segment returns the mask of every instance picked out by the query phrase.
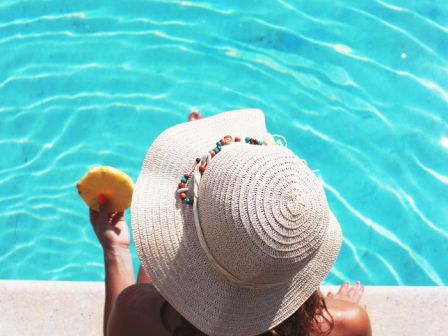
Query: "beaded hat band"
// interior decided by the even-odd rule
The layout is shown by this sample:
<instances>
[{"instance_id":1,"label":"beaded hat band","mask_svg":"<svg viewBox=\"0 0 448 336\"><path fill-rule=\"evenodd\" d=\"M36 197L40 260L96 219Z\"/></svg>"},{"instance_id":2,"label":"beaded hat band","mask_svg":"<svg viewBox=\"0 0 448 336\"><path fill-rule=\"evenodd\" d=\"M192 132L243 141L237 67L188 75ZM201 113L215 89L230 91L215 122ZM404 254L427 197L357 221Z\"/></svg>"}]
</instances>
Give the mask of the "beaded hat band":
<instances>
[{"instance_id":1,"label":"beaded hat band","mask_svg":"<svg viewBox=\"0 0 448 336\"><path fill-rule=\"evenodd\" d=\"M205 172L207 166L211 160L216 155L221 152L223 146L229 145L234 142L241 142L241 137L237 136L233 137L229 135L227 135L222 138L216 142L216 147L210 150L201 157L203 158L196 158L196 162L191 170L188 174L184 174L180 181L178 185L177 193L179 197L185 204L189 205L193 205L194 199L188 196L188 190L189 192L188 183L192 177L192 173L197 165L198 169L201 175ZM280 139L277 143L271 135L264 140L258 140L254 138L245 137L245 143L253 145L277 145L281 144Z\"/></svg>"}]
</instances>

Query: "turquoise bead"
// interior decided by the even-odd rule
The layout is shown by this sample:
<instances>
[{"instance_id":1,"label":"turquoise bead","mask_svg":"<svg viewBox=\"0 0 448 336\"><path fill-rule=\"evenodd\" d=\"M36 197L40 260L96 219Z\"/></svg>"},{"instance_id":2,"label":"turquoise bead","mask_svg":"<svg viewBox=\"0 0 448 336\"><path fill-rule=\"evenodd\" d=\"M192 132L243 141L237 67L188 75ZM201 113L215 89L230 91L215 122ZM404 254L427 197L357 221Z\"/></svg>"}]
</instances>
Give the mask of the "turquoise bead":
<instances>
[{"instance_id":1,"label":"turquoise bead","mask_svg":"<svg viewBox=\"0 0 448 336\"><path fill-rule=\"evenodd\" d=\"M183 183L187 183L188 180L184 177L182 177L181 182Z\"/></svg>"},{"instance_id":2,"label":"turquoise bead","mask_svg":"<svg viewBox=\"0 0 448 336\"><path fill-rule=\"evenodd\" d=\"M189 199L188 197L184 200L185 204L190 204L191 202L190 198Z\"/></svg>"},{"instance_id":3,"label":"turquoise bead","mask_svg":"<svg viewBox=\"0 0 448 336\"><path fill-rule=\"evenodd\" d=\"M258 142L258 145L263 145L263 143L260 139Z\"/></svg>"},{"instance_id":4,"label":"turquoise bead","mask_svg":"<svg viewBox=\"0 0 448 336\"><path fill-rule=\"evenodd\" d=\"M245 140L246 143L249 143L251 139L250 137L246 137Z\"/></svg>"},{"instance_id":5,"label":"turquoise bead","mask_svg":"<svg viewBox=\"0 0 448 336\"><path fill-rule=\"evenodd\" d=\"M217 154L219 152L219 148L217 147L216 147L212 150Z\"/></svg>"},{"instance_id":6,"label":"turquoise bead","mask_svg":"<svg viewBox=\"0 0 448 336\"><path fill-rule=\"evenodd\" d=\"M219 141L215 144L219 147L223 146L222 145L221 141Z\"/></svg>"}]
</instances>

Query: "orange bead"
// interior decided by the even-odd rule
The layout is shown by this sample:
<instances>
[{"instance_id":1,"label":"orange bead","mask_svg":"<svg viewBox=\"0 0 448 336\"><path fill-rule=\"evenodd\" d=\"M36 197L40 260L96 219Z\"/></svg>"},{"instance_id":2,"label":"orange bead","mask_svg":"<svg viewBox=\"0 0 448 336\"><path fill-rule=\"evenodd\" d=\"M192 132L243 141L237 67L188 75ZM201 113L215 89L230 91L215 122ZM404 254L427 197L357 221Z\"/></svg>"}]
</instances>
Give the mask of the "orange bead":
<instances>
[{"instance_id":1,"label":"orange bead","mask_svg":"<svg viewBox=\"0 0 448 336\"><path fill-rule=\"evenodd\" d=\"M187 197L188 196L184 193L180 193L179 196L180 197L182 201L186 199Z\"/></svg>"},{"instance_id":2,"label":"orange bead","mask_svg":"<svg viewBox=\"0 0 448 336\"><path fill-rule=\"evenodd\" d=\"M235 137L235 142L240 142L241 140L241 138L239 137Z\"/></svg>"},{"instance_id":3,"label":"orange bead","mask_svg":"<svg viewBox=\"0 0 448 336\"><path fill-rule=\"evenodd\" d=\"M205 171L206 167L204 164L201 164L199 167L199 171L202 173Z\"/></svg>"},{"instance_id":4,"label":"orange bead","mask_svg":"<svg viewBox=\"0 0 448 336\"><path fill-rule=\"evenodd\" d=\"M212 155L210 156L213 157L217 154L212 150L208 152Z\"/></svg>"},{"instance_id":5,"label":"orange bead","mask_svg":"<svg viewBox=\"0 0 448 336\"><path fill-rule=\"evenodd\" d=\"M186 186L186 184L182 182L181 181L178 185L178 188L185 188Z\"/></svg>"}]
</instances>

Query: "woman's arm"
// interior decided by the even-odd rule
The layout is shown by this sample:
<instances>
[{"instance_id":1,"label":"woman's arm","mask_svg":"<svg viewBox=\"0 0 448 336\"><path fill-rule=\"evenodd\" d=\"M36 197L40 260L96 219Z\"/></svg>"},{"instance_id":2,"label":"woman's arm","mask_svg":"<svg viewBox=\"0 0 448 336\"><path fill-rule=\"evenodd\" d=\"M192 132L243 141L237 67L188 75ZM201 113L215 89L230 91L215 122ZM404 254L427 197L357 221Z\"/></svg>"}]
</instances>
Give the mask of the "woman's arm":
<instances>
[{"instance_id":1,"label":"woman's arm","mask_svg":"<svg viewBox=\"0 0 448 336\"><path fill-rule=\"evenodd\" d=\"M105 336L107 333L107 322L114 303L119 294L127 287L135 283L131 256L129 248L127 249L119 249L105 250L104 253L105 275L105 304L104 309L103 332Z\"/></svg>"},{"instance_id":2,"label":"woman's arm","mask_svg":"<svg viewBox=\"0 0 448 336\"><path fill-rule=\"evenodd\" d=\"M123 212L108 213L106 204L101 207L99 212L90 209L90 221L97 237L103 249L104 254L105 276L105 301L103 323L103 332L105 336L107 335L107 324L111 310L116 299L122 290L135 283L133 268L129 247L130 243L130 236L129 231Z\"/></svg>"},{"instance_id":3,"label":"woman's arm","mask_svg":"<svg viewBox=\"0 0 448 336\"><path fill-rule=\"evenodd\" d=\"M97 237L103 248L104 255L105 275L105 300L103 324L103 328L104 336L107 336L107 328L109 317L115 302L119 294L126 288L135 283L131 256L129 248L130 242L130 234L123 212L117 212L111 213L107 211L107 199L98 212L90 209L90 221ZM140 266L138 274L137 282L151 284L152 280ZM197 112L193 112L188 116L188 121L201 119L202 115Z\"/></svg>"}]
</instances>

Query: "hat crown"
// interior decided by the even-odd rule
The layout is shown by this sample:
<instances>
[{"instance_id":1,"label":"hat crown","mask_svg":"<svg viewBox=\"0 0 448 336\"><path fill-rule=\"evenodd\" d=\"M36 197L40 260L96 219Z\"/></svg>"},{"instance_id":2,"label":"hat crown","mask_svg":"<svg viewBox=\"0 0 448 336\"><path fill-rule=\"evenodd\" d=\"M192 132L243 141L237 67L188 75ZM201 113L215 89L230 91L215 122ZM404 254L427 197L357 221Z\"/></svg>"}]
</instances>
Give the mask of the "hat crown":
<instances>
[{"instance_id":1,"label":"hat crown","mask_svg":"<svg viewBox=\"0 0 448 336\"><path fill-rule=\"evenodd\" d=\"M244 283L253 284L280 284L287 280L303 268L320 247L327 231L330 213L325 195L320 182L303 161L286 148L279 146L254 146L241 143L236 143L225 147L210 163L201 181L198 198L199 217L205 241L211 253L220 266Z\"/></svg>"}]
</instances>

